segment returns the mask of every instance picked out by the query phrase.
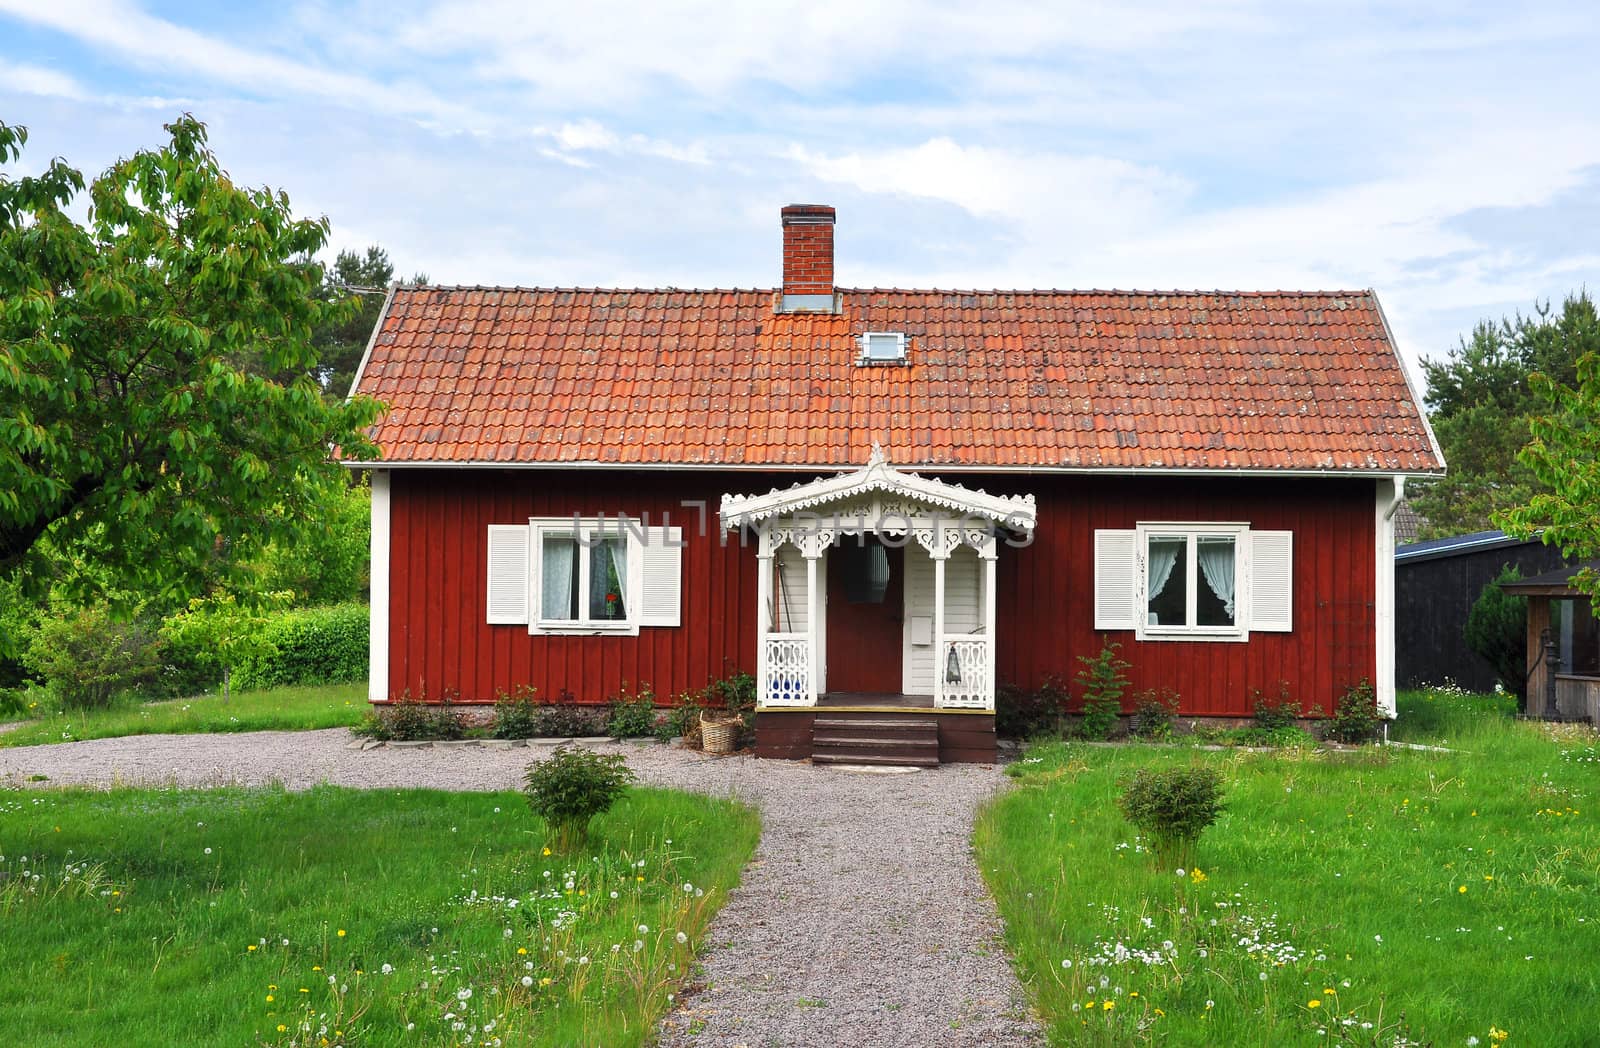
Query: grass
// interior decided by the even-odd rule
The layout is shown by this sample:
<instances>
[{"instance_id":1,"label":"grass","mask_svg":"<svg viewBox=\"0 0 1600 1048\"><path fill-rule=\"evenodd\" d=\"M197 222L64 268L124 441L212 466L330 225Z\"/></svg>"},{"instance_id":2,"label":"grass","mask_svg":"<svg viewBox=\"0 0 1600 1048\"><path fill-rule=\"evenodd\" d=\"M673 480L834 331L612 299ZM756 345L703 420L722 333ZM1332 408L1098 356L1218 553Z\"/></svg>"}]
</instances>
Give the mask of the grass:
<instances>
[{"instance_id":1,"label":"grass","mask_svg":"<svg viewBox=\"0 0 1600 1048\"><path fill-rule=\"evenodd\" d=\"M1011 769L1020 786L987 807L976 826L977 855L1005 919L1017 964L1057 1044L1381 1045L1498 1043L1536 1045L1590 1044L1600 1024L1600 832L1593 807L1600 801L1600 749L1592 732L1512 721L1505 700L1438 693L1403 694L1396 733L1414 742L1449 743L1451 753L1369 748L1343 753L1302 749L1277 753L1205 752L1187 748L1038 746ZM1137 767L1204 762L1224 773L1228 810L1199 840L1194 869L1158 861L1118 812L1119 783Z\"/></svg>"},{"instance_id":2,"label":"grass","mask_svg":"<svg viewBox=\"0 0 1600 1048\"><path fill-rule=\"evenodd\" d=\"M7 1043L34 1045L625 1045L645 1043L686 972L703 931L755 847L760 828L755 813L731 801L640 788L594 822L591 847L568 856L544 854L545 830L518 793L361 792L324 786L301 794L274 790L0 791L0 1004Z\"/></svg>"},{"instance_id":3,"label":"grass","mask_svg":"<svg viewBox=\"0 0 1600 1048\"><path fill-rule=\"evenodd\" d=\"M333 685L286 687L234 694L226 704L219 694L150 703L120 702L104 710L52 712L0 734L0 747L34 745L143 734L241 732L263 730L304 730L357 725L369 708L365 683Z\"/></svg>"}]
</instances>

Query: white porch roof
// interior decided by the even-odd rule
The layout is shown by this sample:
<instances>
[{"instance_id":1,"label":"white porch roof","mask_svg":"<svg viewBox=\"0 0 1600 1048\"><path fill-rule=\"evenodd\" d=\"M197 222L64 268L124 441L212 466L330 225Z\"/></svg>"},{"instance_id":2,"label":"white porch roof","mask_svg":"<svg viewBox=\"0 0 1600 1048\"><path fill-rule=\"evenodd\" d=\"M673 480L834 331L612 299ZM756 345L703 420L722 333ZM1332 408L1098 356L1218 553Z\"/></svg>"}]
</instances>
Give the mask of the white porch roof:
<instances>
[{"instance_id":1,"label":"white porch roof","mask_svg":"<svg viewBox=\"0 0 1600 1048\"><path fill-rule=\"evenodd\" d=\"M882 449L875 446L867 464L859 469L762 494L743 495L723 494L719 516L725 530L751 525L757 527L777 519L852 503L865 495L894 498L970 520L979 519L1017 532L1032 533L1036 522L1035 500L1031 494L1016 496L997 495L895 469L887 461Z\"/></svg>"}]
</instances>

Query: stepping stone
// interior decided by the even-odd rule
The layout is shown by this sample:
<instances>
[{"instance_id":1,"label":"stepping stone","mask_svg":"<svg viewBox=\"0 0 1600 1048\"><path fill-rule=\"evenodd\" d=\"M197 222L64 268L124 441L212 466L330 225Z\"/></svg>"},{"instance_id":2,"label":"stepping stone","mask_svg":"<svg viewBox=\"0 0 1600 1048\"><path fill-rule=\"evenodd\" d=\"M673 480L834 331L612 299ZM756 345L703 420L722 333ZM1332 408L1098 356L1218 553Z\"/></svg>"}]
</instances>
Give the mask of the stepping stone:
<instances>
[{"instance_id":1,"label":"stepping stone","mask_svg":"<svg viewBox=\"0 0 1600 1048\"><path fill-rule=\"evenodd\" d=\"M435 744L431 741L425 740L397 740L390 741L387 745L393 748L417 749L424 748L430 748Z\"/></svg>"},{"instance_id":2,"label":"stepping stone","mask_svg":"<svg viewBox=\"0 0 1600 1048\"><path fill-rule=\"evenodd\" d=\"M482 745L486 748L498 750L503 750L515 748L525 748L528 744L528 740L522 739L491 739L483 741Z\"/></svg>"},{"instance_id":3,"label":"stepping stone","mask_svg":"<svg viewBox=\"0 0 1600 1048\"><path fill-rule=\"evenodd\" d=\"M459 740L439 740L434 743L435 746L442 748L477 748L480 744L480 740L472 739L461 739Z\"/></svg>"}]
</instances>

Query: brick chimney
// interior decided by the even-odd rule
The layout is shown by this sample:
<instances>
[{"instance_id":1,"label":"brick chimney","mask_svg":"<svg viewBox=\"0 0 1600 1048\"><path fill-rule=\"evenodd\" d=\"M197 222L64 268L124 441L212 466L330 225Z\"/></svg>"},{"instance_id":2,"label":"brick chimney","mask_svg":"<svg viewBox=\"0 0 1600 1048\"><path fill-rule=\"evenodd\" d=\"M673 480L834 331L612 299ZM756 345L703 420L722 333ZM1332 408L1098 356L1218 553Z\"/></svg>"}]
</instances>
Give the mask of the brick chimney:
<instances>
[{"instance_id":1,"label":"brick chimney","mask_svg":"<svg viewBox=\"0 0 1600 1048\"><path fill-rule=\"evenodd\" d=\"M835 309L833 259L835 210L832 206L792 204L780 209L783 232L783 278L780 309L785 312L831 312Z\"/></svg>"}]
</instances>

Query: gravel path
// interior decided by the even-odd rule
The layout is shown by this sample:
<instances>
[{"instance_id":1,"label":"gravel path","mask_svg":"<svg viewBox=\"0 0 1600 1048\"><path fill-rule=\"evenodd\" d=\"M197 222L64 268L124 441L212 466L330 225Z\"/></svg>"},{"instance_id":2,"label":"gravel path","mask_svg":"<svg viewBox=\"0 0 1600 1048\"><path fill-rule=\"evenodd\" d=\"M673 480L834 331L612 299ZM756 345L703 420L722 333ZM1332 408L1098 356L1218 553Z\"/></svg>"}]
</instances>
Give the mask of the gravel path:
<instances>
[{"instance_id":1,"label":"gravel path","mask_svg":"<svg viewBox=\"0 0 1600 1048\"><path fill-rule=\"evenodd\" d=\"M1043 1042L1003 949L996 910L972 862L969 841L975 808L1004 786L996 769L960 765L909 775L874 775L743 757L717 758L658 745L597 745L597 749L623 752L642 782L740 798L761 808L764 829L756 855L709 931L699 981L662 1026L664 1046L850 1046L1031 1045ZM52 784L204 786L277 782L298 789L324 782L353 787L420 787L469 790L517 788L524 765L541 749L456 748L348 750L345 729L310 732L145 736L0 750L0 784L22 786L41 774Z\"/></svg>"}]
</instances>

